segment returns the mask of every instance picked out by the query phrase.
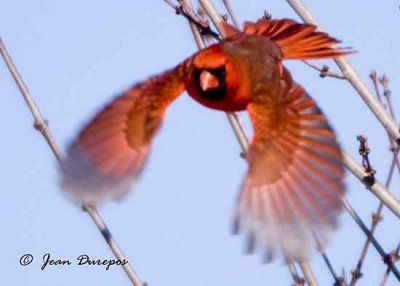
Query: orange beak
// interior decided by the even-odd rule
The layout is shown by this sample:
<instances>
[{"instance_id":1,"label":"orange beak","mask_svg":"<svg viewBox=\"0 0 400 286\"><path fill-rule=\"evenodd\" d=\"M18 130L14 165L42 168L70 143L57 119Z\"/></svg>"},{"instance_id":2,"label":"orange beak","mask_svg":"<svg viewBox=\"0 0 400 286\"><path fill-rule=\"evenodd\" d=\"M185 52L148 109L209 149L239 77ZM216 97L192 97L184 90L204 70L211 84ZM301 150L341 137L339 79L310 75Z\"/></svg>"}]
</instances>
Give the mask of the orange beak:
<instances>
[{"instance_id":1,"label":"orange beak","mask_svg":"<svg viewBox=\"0 0 400 286\"><path fill-rule=\"evenodd\" d=\"M211 73L205 70L201 72L199 80L200 80L200 88L204 91L215 88L218 88L219 84L218 79Z\"/></svg>"}]
</instances>

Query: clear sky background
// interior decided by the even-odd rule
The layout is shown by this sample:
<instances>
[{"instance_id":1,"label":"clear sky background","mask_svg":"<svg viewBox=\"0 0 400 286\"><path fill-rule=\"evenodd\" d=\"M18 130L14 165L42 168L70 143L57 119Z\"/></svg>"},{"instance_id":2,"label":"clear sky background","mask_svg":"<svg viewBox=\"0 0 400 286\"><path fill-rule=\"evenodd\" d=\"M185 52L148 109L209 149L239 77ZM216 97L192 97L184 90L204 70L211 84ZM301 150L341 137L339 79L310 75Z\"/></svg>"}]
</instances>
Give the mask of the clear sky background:
<instances>
[{"instance_id":1,"label":"clear sky background","mask_svg":"<svg viewBox=\"0 0 400 286\"><path fill-rule=\"evenodd\" d=\"M184 94L169 109L164 127L155 141L150 160L135 190L121 202L103 205L99 210L140 278L151 286L166 285L288 285L292 283L287 269L280 260L269 264L262 264L261 254L244 255L244 236L233 236L230 231L233 209L246 164L239 156L240 148L224 114L204 108ZM137 1L131 0L103 1L0 0L0 34L44 116L49 120L49 128L63 151L87 120L111 98L134 83L172 67L197 50L186 21L160 0ZM0 285L61 286L90 284L97 285L130 285L120 266L106 271L103 267L75 266L53 267L40 271L42 255L49 252L54 259L68 259L72 261L80 254L86 254L95 259L112 259L113 255L87 215L65 199L58 189L57 163L41 135L33 129L31 115L4 64L0 59L0 117L1 127L0 170L2 201L0 212L1 245L0 268ZM399 38L400 14L398 1L327 1L307 0L306 4L325 30L359 52L349 58L371 89L368 75L372 68L389 76L395 107L399 108L400 77ZM317 101L330 119L344 148L359 159L356 134L367 135L372 152L371 159L380 180L385 181L391 157L385 132L347 82L329 78L321 79L317 73L303 64L290 62L289 66L295 80L301 83ZM335 234L327 253L339 274L344 269L348 274L355 266L365 237L347 214L342 214L340 228ZM285 1L231 1L240 22L258 19L266 9L276 18L298 18ZM378 201L355 179L347 173L348 199L367 223ZM400 238L399 222L390 212L384 211L385 220L379 226L377 237L387 251L394 249ZM378 285L386 269L375 250L371 249L368 255L363 278L359 285ZM319 255L314 255L311 265L321 285L332 285L333 281ZM30 252L36 260L26 268L19 265L19 257ZM394 190L398 191L399 182L397 175L393 182ZM397 285L397 281L391 276L387 285ZM335 70L333 62L326 61L317 64L327 63Z\"/></svg>"}]
</instances>

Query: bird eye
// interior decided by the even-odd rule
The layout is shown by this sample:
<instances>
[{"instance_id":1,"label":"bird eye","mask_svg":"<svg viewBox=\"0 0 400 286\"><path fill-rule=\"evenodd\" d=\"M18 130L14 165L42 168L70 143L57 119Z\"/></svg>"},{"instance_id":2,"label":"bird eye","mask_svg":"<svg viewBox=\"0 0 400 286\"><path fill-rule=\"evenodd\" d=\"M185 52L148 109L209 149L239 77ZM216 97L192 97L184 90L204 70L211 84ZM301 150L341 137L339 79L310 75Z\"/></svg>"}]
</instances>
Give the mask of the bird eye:
<instances>
[{"instance_id":1,"label":"bird eye","mask_svg":"<svg viewBox=\"0 0 400 286\"><path fill-rule=\"evenodd\" d=\"M193 73L193 77L195 85L196 91L204 98L209 100L214 101L220 100L224 98L226 93L226 80L225 82L226 72L224 64L223 66L218 68L212 69L194 69Z\"/></svg>"}]
</instances>

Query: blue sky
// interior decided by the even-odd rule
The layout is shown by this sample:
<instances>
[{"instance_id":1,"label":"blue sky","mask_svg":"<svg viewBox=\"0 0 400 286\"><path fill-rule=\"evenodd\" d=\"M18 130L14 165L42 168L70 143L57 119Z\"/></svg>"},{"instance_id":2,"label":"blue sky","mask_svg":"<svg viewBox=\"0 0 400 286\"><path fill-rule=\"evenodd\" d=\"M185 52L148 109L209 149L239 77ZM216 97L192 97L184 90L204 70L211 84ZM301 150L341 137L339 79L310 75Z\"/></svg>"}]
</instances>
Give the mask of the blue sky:
<instances>
[{"instance_id":1,"label":"blue sky","mask_svg":"<svg viewBox=\"0 0 400 286\"><path fill-rule=\"evenodd\" d=\"M246 164L239 156L240 148L224 114L201 107L185 94L172 105L168 112L165 124L154 144L146 170L132 193L122 201L101 206L99 210L141 279L152 285L289 285L291 281L287 269L281 261L263 265L260 254L244 255L244 237L231 235L232 212ZM0 0L0 34L44 116L49 120L49 128L63 151L85 122L109 100L130 85L172 67L197 50L186 21L160 0L136 1L100 1ZM82 285L86 280L98 285L128 285L128 281L121 268L81 267L74 265L40 270L42 256L48 252L56 259L73 260L82 253L96 259L113 259L112 254L86 214L66 200L59 191L57 164L44 140L32 127L32 118L4 64L0 60L0 93L3 99L0 109L2 128L0 175L2 184L3 205L0 209L0 226L3 231L0 264L0 285ZM400 67L398 30L400 19L398 3L371 1L327 1L307 0L306 4L325 30L359 52L349 60L372 89L368 76L372 68L389 76L395 107L399 107ZM385 181L390 162L386 133L347 82L329 78L321 79L316 72L300 63L288 62L293 78L303 85L316 100L328 116L337 133L344 149L358 158L356 135L363 134L368 137L372 152L371 159L380 180ZM328 252L337 271L344 269L348 273L355 267L364 237L347 214L342 214L340 228L335 234ZM298 18L285 1L231 1L240 22L258 19L266 9L276 18ZM348 173L346 181L349 201L368 223L378 201ZM400 240L399 222L386 210L376 236L386 250L392 250ZM385 268L372 248L368 255L362 285L378 285ZM321 286L333 283L320 256L314 255L311 265ZM31 266L19 266L19 257L25 253L31 253L35 259ZM394 190L399 183L397 175L393 182ZM387 285L395 285L396 281L391 277ZM328 61L317 64L327 63L335 70L334 64Z\"/></svg>"}]
</instances>

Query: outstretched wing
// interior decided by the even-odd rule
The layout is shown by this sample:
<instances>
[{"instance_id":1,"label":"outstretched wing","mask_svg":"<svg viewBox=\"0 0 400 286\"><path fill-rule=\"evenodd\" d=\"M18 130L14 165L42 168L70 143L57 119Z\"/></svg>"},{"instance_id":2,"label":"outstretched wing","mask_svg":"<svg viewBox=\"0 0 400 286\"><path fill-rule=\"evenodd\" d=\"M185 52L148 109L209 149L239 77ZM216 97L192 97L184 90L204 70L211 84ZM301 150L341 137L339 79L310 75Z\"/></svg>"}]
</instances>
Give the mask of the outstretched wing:
<instances>
[{"instance_id":1,"label":"outstretched wing","mask_svg":"<svg viewBox=\"0 0 400 286\"><path fill-rule=\"evenodd\" d=\"M249 233L251 246L255 241L266 247L269 259L278 252L291 259L305 260L316 245L316 238L323 247L327 242L328 232L336 228L337 222L337 217L341 210L341 199L344 194L344 187L343 183L344 171L341 152L334 132L328 123L326 118L316 104L299 85L293 83L291 89L282 97L281 108L269 109L263 97L256 98L247 108L254 128L254 134L248 153L249 169L243 184L237 207L236 221L238 229L245 228ZM283 110L279 114L276 110Z\"/></svg>"},{"instance_id":2,"label":"outstretched wing","mask_svg":"<svg viewBox=\"0 0 400 286\"><path fill-rule=\"evenodd\" d=\"M61 167L62 172L61 187L72 199L81 203L96 204L105 200L117 199L127 192L144 165L153 138L162 123L166 107L184 91L183 72L183 64L176 68L151 78L131 88L110 102L104 109L99 112L81 132L76 140L69 148L65 159Z\"/></svg>"},{"instance_id":3,"label":"outstretched wing","mask_svg":"<svg viewBox=\"0 0 400 286\"><path fill-rule=\"evenodd\" d=\"M283 59L298 59L302 60L311 59L333 58L353 53L355 52L350 49L334 47L334 45L341 42L336 39L331 37L326 33L318 31L316 26L304 23L299 23L291 19L261 19L256 22L245 22L243 32L247 34L254 34L266 37L278 45L281 50ZM226 23L222 24L225 33L229 36L236 34L240 31Z\"/></svg>"}]
</instances>

